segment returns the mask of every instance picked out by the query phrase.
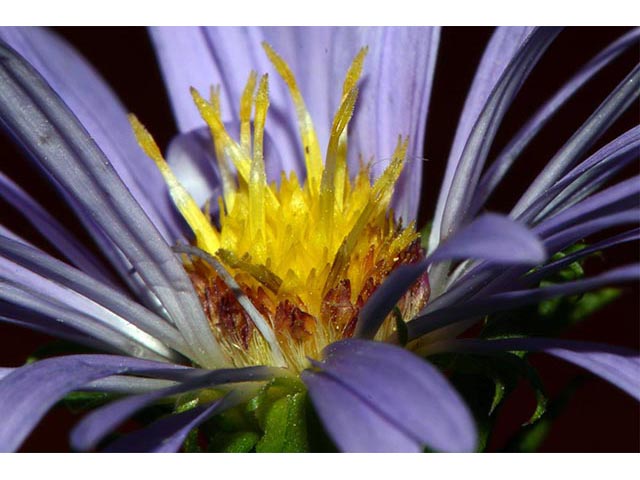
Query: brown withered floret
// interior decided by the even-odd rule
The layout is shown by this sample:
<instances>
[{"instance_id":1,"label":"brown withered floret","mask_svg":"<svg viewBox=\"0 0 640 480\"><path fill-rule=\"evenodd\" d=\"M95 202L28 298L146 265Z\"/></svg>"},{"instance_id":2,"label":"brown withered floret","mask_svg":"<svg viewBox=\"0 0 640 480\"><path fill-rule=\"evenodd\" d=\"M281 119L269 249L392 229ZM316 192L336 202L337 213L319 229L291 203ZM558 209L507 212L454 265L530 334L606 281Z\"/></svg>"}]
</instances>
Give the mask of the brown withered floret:
<instances>
[{"instance_id":1,"label":"brown withered floret","mask_svg":"<svg viewBox=\"0 0 640 480\"><path fill-rule=\"evenodd\" d=\"M314 334L316 326L316 319L311 315L305 312L288 300L279 303L276 309L275 318L275 323L276 331L280 332L287 330L294 340L301 342L309 338Z\"/></svg>"},{"instance_id":2,"label":"brown withered floret","mask_svg":"<svg viewBox=\"0 0 640 480\"><path fill-rule=\"evenodd\" d=\"M235 297L233 293L220 278L206 265L199 261L195 261L188 272L208 320L214 329L220 329L223 336L232 339L246 349L250 342L254 327L250 319Z\"/></svg>"},{"instance_id":3,"label":"brown withered floret","mask_svg":"<svg viewBox=\"0 0 640 480\"><path fill-rule=\"evenodd\" d=\"M251 287L245 284L242 278L236 278L246 295L264 318L272 325L277 336L281 342L287 338L302 344L316 334L318 328L331 328L339 338L348 338L353 335L360 311L385 278L393 270L401 265L413 263L423 258L423 252L417 240L394 258L376 260L373 246L362 259L358 259L366 268L368 275L359 292L353 292L351 281L347 278L340 279L325 295L322 301L318 318L308 313L304 304L299 298L278 300L268 291L260 285ZM235 345L248 352L256 328L248 315L232 292L214 270L205 263L198 260L186 266L205 313L214 331ZM427 302L429 295L428 279L425 274L397 304L403 314L416 314ZM385 331L389 333L388 328L393 328L393 323L384 322L390 324Z\"/></svg>"},{"instance_id":4,"label":"brown withered floret","mask_svg":"<svg viewBox=\"0 0 640 480\"><path fill-rule=\"evenodd\" d=\"M321 311L321 318L329 320L335 327L339 331L344 333L347 327L356 317L358 313L358 309L351 301L351 284L349 279L343 279L333 288L326 294L322 302Z\"/></svg>"}]
</instances>

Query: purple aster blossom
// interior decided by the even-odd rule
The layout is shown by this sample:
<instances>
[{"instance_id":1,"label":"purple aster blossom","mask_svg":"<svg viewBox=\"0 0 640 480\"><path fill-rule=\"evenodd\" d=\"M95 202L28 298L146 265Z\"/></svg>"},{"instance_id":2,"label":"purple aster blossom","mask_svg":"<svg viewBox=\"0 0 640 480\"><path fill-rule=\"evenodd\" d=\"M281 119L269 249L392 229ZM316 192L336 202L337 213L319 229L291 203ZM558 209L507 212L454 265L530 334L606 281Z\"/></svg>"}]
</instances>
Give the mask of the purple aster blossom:
<instances>
[{"instance_id":1,"label":"purple aster blossom","mask_svg":"<svg viewBox=\"0 0 640 480\"><path fill-rule=\"evenodd\" d=\"M459 122L436 209L426 259L395 269L360 310L353 338L331 344L300 374L318 414L337 447L345 451L472 451L476 445L476 428L467 406L443 374L419 356L397 345L400 339L392 336L385 342L372 341L388 314L411 286L428 271L432 297L419 315L406 322L407 346L422 356L450 352L539 351L578 365L640 399L640 358L637 352L596 344L540 338L492 340L456 338L486 315L560 296L638 280L640 265L623 266L590 278L537 289L540 280L593 252L638 240L639 178L610 182L614 175L639 156L640 127L635 127L588 156L596 140L639 96L640 66L631 71L548 163L507 216L478 213L515 160L558 109L595 74L626 49L637 46L640 31L634 29L604 49L542 105L500 153L491 160L488 153L504 115L532 69L560 31L556 28L497 28L480 63ZM191 410L167 417L106 447L116 450L178 451L188 432L216 414L251 399L270 378L291 376L287 369L269 365L234 368L223 355L184 267L170 246L187 241L191 235L170 202L166 186L152 161L137 146L123 107L105 83L73 49L54 34L43 29L9 28L0 30L0 117L4 126L60 192L105 256L98 257L20 187L0 173L0 194L19 209L32 224L51 241L66 261L57 260L0 225L0 319L110 353L53 357L15 369L0 370L0 450L16 450L49 408L72 390L117 392L126 396L88 414L72 432L73 447L89 451L135 412L164 398L216 386L225 396ZM360 47L367 44L370 50L349 144L349 161L357 164L358 154L389 160L399 132L410 136L409 158L420 158L439 36L439 29L153 28L151 32L180 132L169 147L168 160L180 181L200 204L220 191L220 175L201 143L207 133L188 93L190 85L204 91L219 82L225 123L239 123L235 102L240 97L248 71L273 72L259 44L266 39L288 61L296 75L324 152L345 71ZM303 155L296 136L295 113L283 86L273 82L266 143L267 175L274 180L281 169L303 175ZM417 215L422 162L409 162L400 180L394 204L397 216L409 221ZM581 240L619 226L631 228L557 260L548 259ZM388 160L375 163L373 175L380 175Z\"/></svg>"}]
</instances>

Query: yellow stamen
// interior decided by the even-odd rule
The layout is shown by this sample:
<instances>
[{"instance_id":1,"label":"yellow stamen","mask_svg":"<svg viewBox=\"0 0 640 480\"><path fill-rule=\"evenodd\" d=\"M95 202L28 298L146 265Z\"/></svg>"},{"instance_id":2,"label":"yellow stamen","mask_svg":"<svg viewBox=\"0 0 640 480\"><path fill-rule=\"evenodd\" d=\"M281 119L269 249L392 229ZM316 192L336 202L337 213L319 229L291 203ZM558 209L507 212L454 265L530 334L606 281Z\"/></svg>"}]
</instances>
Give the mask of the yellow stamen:
<instances>
[{"instance_id":1,"label":"yellow stamen","mask_svg":"<svg viewBox=\"0 0 640 480\"><path fill-rule=\"evenodd\" d=\"M252 161L251 156L243 151L242 147L231 138L225 127L220 115L220 111L216 109L213 105L205 100L196 89L191 88L191 93L195 103L202 117L208 125L214 139L218 138L223 150L230 158L237 170L241 180L248 184L250 180L251 165ZM269 193L266 198L270 205L277 204L277 199L271 190L268 190Z\"/></svg>"},{"instance_id":2,"label":"yellow stamen","mask_svg":"<svg viewBox=\"0 0 640 480\"><path fill-rule=\"evenodd\" d=\"M253 101L252 101L257 79L257 74L255 71L251 71L250 75L241 98L240 111L240 144L247 155L250 155L251 149L251 132L250 127L251 113Z\"/></svg>"},{"instance_id":3,"label":"yellow stamen","mask_svg":"<svg viewBox=\"0 0 640 480\"><path fill-rule=\"evenodd\" d=\"M135 115L129 115L129 120L131 124L138 142L141 147L150 158L153 159L164 178L169 188L169 192L176 206L192 229L196 237L198 246L201 248L214 253L220 246L218 233L213 229L209 220L202 212L197 204L191 196L178 181L166 162L153 138L146 129L139 121Z\"/></svg>"},{"instance_id":4,"label":"yellow stamen","mask_svg":"<svg viewBox=\"0 0 640 480\"><path fill-rule=\"evenodd\" d=\"M322 173L322 156L319 144L311 118L301 94L294 76L291 70L287 64L273 49L268 43L263 42L262 45L268 57L289 88L290 93L295 106L301 138L302 138L305 161L307 173L307 180L311 194L317 194Z\"/></svg>"},{"instance_id":5,"label":"yellow stamen","mask_svg":"<svg viewBox=\"0 0 640 480\"><path fill-rule=\"evenodd\" d=\"M320 194L320 220L322 225L325 226L324 235L332 235L333 227L334 208L336 201L336 171L338 158L338 147L339 139L346 129L348 123L353 113L358 92L357 87L353 87L347 95L343 97L340 107L334 118L327 153L325 166L322 178ZM346 170L346 163L344 167Z\"/></svg>"},{"instance_id":6,"label":"yellow stamen","mask_svg":"<svg viewBox=\"0 0 640 480\"><path fill-rule=\"evenodd\" d=\"M266 245L265 192L267 185L263 154L263 136L267 112L269 104L268 93L268 76L264 75L261 79L256 98L255 109L255 133L253 158L251 166L249 188L249 235L254 243L255 262L262 264L266 259Z\"/></svg>"},{"instance_id":7,"label":"yellow stamen","mask_svg":"<svg viewBox=\"0 0 640 480\"><path fill-rule=\"evenodd\" d=\"M337 156L335 178L335 193L336 207L339 213L343 210L343 206L346 188L348 183L347 172L348 137L346 128L340 136L337 152ZM343 97L348 95L356 86L361 76L365 58L368 52L368 47L362 47L354 59L347 73L343 86Z\"/></svg>"},{"instance_id":8,"label":"yellow stamen","mask_svg":"<svg viewBox=\"0 0 640 480\"><path fill-rule=\"evenodd\" d=\"M218 165L220 170L225 202L229 210L233 208L235 197L236 187L232 172L227 161L226 155L222 146L222 140L219 134L210 129L214 142L214 146ZM216 88L212 88L210 94L210 104L217 116L221 119L220 94L220 89L218 85Z\"/></svg>"}]
</instances>

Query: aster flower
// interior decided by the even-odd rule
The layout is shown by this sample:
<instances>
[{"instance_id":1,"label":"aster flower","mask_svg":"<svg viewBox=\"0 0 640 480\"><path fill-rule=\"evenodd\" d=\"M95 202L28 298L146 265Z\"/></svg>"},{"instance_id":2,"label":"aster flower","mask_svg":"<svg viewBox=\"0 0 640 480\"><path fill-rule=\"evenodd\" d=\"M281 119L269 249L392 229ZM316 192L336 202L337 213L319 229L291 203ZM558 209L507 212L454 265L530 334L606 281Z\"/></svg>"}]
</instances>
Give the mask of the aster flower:
<instances>
[{"instance_id":1,"label":"aster flower","mask_svg":"<svg viewBox=\"0 0 640 480\"><path fill-rule=\"evenodd\" d=\"M292 409L306 391L332 440L344 451L472 451L478 443L473 415L449 380L427 360L448 351L464 355L539 350L592 371L639 399L640 363L637 353L605 345L541 338L457 338L486 315L638 279L639 265L623 266L594 277L537 288L541 281L592 253L638 239L638 176L609 185L613 176L638 156L639 126L585 157L598 138L638 96L639 66L629 73L556 154L507 216L478 212L528 143L571 95L624 50L638 44L639 31L634 29L607 47L544 103L486 169L489 150L503 116L531 70L560 31L554 28L497 28L488 45L462 111L425 251L421 250L414 223L420 191L421 153L439 33L438 29L234 29L158 28L151 31L180 131L164 156L138 118L130 117L101 79L65 42L44 29L2 29L0 115L6 128L62 194L118 276L7 176L0 176L0 193L58 248L67 261L58 260L2 227L0 242L0 318L108 353L52 357L0 373L0 450L16 450L50 407L72 391L101 391L125 395L87 414L72 432L72 445L89 451L135 412L158 402L179 398L177 411L107 445L112 450L178 451L190 431L217 414L255 400L274 386L287 385L286 407ZM583 239L616 226L636 227L583 248L552 258Z\"/></svg>"}]
</instances>

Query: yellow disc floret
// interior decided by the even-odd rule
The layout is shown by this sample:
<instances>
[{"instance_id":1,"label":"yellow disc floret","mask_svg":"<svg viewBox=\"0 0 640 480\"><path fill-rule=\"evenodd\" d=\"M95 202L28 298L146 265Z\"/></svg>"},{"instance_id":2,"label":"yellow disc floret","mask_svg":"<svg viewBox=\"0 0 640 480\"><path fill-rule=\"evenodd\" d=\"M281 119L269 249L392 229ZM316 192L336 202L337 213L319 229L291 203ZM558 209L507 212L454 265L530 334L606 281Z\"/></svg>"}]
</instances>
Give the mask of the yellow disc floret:
<instances>
[{"instance_id":1,"label":"yellow disc floret","mask_svg":"<svg viewBox=\"0 0 640 480\"><path fill-rule=\"evenodd\" d=\"M217 228L175 178L152 138L135 117L130 116L134 131L142 148L157 164L167 183L173 201L193 231L197 247L211 256L212 261L185 256L184 261L216 337L233 365L282 364L298 372L329 343L352 335L360 309L386 276L400 264L415 262L423 255L413 223L404 229L394 218L390 205L393 190L404 164L408 140L400 138L387 169L372 183L369 166L360 160L360 170L351 178L347 166L347 128L355 107L366 49L359 51L347 73L341 101L334 118L324 162L314 127L291 69L268 44L264 44L267 55L287 85L295 107L307 176L302 182L294 173L282 174L279 184L267 182L263 143L269 103L267 74L258 79L252 71L240 101L240 141L234 140L222 121L218 89L213 89L208 100L192 88L195 104L211 132L223 188ZM429 297L426 277L404 297L399 305L402 316L409 320L423 307ZM390 318L377 335L382 340L394 330L395 324ZM253 109L253 137L250 131Z\"/></svg>"}]
</instances>

